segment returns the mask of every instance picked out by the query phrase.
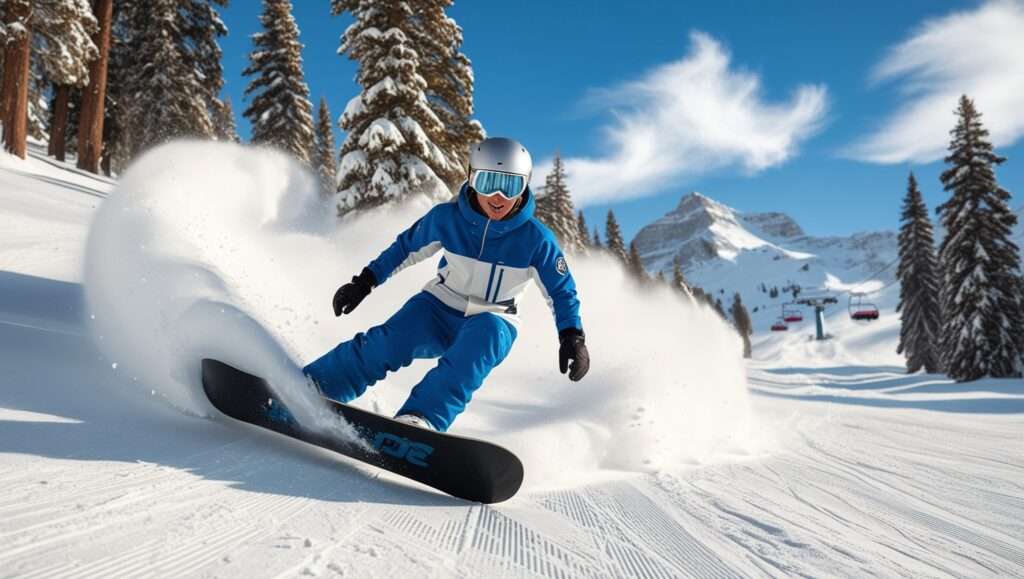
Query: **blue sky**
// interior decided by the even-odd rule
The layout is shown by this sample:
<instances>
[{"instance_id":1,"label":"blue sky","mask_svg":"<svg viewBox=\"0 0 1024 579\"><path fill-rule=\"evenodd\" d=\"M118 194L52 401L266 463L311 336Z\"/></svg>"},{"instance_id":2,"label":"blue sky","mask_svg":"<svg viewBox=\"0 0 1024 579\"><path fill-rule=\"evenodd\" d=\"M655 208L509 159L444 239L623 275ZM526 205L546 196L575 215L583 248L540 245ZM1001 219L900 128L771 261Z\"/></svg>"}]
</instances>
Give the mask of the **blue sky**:
<instances>
[{"instance_id":1,"label":"blue sky","mask_svg":"<svg viewBox=\"0 0 1024 579\"><path fill-rule=\"evenodd\" d=\"M524 0L512 3L459 1L448 12L465 30L463 50L474 63L476 115L490 135L515 137L529 148L541 170L557 149L568 163L572 191L590 225L603 225L607 209L613 208L629 240L641 227L670 211L685 192L697 190L743 211L784 211L813 235L838 235L897 227L908 172L914 170L930 208L947 198L938 180L957 95L965 92L975 99L1000 153L1010 159L997 172L1004 187L1015 193L1014 206L1024 205L1024 39L1024 4L1019 0L939 2L927 0L858 3L727 0L713 3L637 0L630 2ZM295 15L301 29L306 73L315 104L324 95L335 118L360 88L354 81L355 63L335 53L350 17L330 17L328 1L295 1ZM226 88L239 117L246 104L242 95L248 80L242 76L262 5L254 0L236 0L222 13L231 33L223 41ZM248 122L239 118L239 131L247 138Z\"/></svg>"}]
</instances>

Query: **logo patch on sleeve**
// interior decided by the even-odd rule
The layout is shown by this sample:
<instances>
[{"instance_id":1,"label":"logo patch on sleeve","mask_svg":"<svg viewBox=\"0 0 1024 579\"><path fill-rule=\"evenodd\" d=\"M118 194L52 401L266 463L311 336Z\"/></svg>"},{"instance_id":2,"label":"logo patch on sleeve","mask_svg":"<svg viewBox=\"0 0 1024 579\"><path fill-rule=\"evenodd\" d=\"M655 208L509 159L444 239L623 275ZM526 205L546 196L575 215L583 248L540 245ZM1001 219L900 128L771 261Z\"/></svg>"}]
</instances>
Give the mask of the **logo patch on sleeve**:
<instances>
[{"instance_id":1,"label":"logo patch on sleeve","mask_svg":"<svg viewBox=\"0 0 1024 579\"><path fill-rule=\"evenodd\" d=\"M559 274L565 276L568 272L568 266L566 261L563 256L559 256L556 260L556 270Z\"/></svg>"}]
</instances>

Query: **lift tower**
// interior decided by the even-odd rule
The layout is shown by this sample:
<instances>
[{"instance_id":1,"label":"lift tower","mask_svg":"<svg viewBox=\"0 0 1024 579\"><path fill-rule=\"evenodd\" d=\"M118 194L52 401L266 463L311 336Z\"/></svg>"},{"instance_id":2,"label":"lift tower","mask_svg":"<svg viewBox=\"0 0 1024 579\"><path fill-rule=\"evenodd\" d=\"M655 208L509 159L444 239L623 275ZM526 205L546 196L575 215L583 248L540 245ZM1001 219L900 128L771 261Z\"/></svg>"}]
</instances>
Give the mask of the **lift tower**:
<instances>
[{"instance_id":1,"label":"lift tower","mask_svg":"<svg viewBox=\"0 0 1024 579\"><path fill-rule=\"evenodd\" d=\"M824 312L827 305L832 304L838 304L837 298L830 296L815 296L797 299L792 303L813 307L815 312L816 328L816 340L820 341L825 339L824 324Z\"/></svg>"}]
</instances>

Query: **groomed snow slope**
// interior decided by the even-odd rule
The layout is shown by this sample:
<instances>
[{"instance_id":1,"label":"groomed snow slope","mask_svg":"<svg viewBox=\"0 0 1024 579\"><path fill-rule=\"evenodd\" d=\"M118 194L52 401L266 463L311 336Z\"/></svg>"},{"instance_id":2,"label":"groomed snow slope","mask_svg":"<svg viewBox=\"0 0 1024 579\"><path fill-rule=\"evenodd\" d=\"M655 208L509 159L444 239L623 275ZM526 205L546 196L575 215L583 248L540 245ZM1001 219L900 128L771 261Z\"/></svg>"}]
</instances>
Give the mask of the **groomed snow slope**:
<instances>
[{"instance_id":1,"label":"groomed snow slope","mask_svg":"<svg viewBox=\"0 0 1024 579\"><path fill-rule=\"evenodd\" d=\"M182 365L189 352L180 339L225 330L239 345L226 353L255 364L272 344L281 343L281 365L307 358L393 310L429 275L429 267L404 272L372 295L353 318L337 320L328 311L333 286L384 245L402 224L383 219L354 228L354 239L309 227L311 220L264 205L275 170L293 177L276 191L302 195L301 177L276 155L222 150L183 144L168 153L179 163L211 158L217 172L185 171L141 180L141 204L111 197L98 215L95 210L113 186L43 162L0 159L0 573L0 577L216 576L505 577L866 576L1011 576L1024 574L1024 386L1018 381L985 381L961 387L934 375L905 376L893 362L891 326L855 326L826 345L808 344L801 335L758 335L758 358L743 372L731 342L706 312L675 308L668 296L628 297L602 264L577 263L595 366L591 377L572 385L556 372L549 315L534 295L517 350L456 425L464 433L491 438L517 450L534 476L517 498L495 506L469 505L329 453L209 415ZM86 244L91 219L114 207L136 216L108 242L149 240L121 247L103 267L95 236ZM390 411L426 366L415 365L376 389L366 404ZM227 322L207 325L174 315L214 302L233 307L248 334ZM162 186L174 181L250 187L245 192L208 189L195 205ZM156 349L145 365L124 354ZM300 265L274 261L297 254L307 257ZM734 389L736 379L749 384L753 397ZM143 269L158 277L128 282ZM199 224L204 213L216 218L206 230Z\"/></svg>"}]
</instances>

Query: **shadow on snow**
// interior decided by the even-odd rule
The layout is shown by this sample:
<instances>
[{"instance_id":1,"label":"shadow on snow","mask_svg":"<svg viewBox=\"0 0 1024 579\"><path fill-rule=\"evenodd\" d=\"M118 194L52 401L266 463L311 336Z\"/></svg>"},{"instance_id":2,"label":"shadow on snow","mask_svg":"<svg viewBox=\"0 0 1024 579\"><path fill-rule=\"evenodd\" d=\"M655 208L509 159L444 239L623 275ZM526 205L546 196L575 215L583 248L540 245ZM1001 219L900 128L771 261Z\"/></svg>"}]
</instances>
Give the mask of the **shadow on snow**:
<instances>
[{"instance_id":1,"label":"shadow on snow","mask_svg":"<svg viewBox=\"0 0 1024 579\"><path fill-rule=\"evenodd\" d=\"M435 506L454 506L471 504L410 483L378 478L378 471L326 450L223 417L211 420L182 413L114 369L94 345L85 324L83 288L77 284L0 271L0 414L6 408L9 419L0 419L0 453L14 453L68 460L157 464L211 480L225 481L242 490L314 498L326 501ZM200 380L199 360L196 360L196 381Z\"/></svg>"},{"instance_id":2,"label":"shadow on snow","mask_svg":"<svg viewBox=\"0 0 1024 579\"><path fill-rule=\"evenodd\" d=\"M900 408L959 413L984 414L1013 414L1024 413L1024 379L987 379L966 383L957 383L942 375L930 374L906 374L904 368L895 366L843 366L835 367L762 369L765 376L752 377L753 393L767 397L886 408ZM795 382L773 379L768 376L792 376L797 375L809 376L813 381ZM936 395L930 399L921 395Z\"/></svg>"}]
</instances>

